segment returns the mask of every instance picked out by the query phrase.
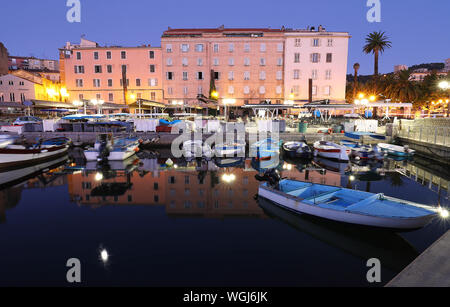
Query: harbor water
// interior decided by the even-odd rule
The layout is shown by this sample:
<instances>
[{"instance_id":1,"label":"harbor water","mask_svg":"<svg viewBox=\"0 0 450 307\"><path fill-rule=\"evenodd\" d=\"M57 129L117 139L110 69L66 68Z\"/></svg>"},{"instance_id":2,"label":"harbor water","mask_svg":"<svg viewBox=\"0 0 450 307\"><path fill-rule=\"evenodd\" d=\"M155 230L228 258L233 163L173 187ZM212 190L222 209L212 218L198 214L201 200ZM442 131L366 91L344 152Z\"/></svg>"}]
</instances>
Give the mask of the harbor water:
<instances>
[{"instance_id":1,"label":"harbor water","mask_svg":"<svg viewBox=\"0 0 450 307\"><path fill-rule=\"evenodd\" d=\"M419 158L409 161L386 160L376 165L340 163L318 158L310 163L281 160L274 165L249 159L230 159L188 162L173 158L174 165L167 166L168 152L144 152L125 161L100 165L82 162L80 152L72 151L68 157L31 167L2 173L0 185L0 286L69 286L66 277L68 259L77 258L81 263L81 286L383 286L450 228L448 221L437 219L423 229L400 233L354 226L287 212L269 201L256 198L259 183L254 176L266 168L278 167L282 177L379 193L428 205L449 207L449 174L432 162ZM382 265L381 283L368 283L367 278L367 260L378 257Z\"/></svg>"}]
</instances>

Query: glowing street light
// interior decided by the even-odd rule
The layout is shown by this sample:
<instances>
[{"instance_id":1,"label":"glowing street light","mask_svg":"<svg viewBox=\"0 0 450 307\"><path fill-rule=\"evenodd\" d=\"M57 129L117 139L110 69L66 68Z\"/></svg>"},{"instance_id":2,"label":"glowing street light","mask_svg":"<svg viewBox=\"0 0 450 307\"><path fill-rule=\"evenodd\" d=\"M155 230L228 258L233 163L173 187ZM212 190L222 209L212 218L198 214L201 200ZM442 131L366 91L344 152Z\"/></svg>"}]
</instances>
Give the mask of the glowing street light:
<instances>
[{"instance_id":1,"label":"glowing street light","mask_svg":"<svg viewBox=\"0 0 450 307\"><path fill-rule=\"evenodd\" d=\"M439 88L444 89L442 90L446 90L450 88L450 84L449 82L444 80L445 81L442 81L438 84Z\"/></svg>"},{"instance_id":2,"label":"glowing street light","mask_svg":"<svg viewBox=\"0 0 450 307\"><path fill-rule=\"evenodd\" d=\"M375 95L371 95L369 98L370 101L372 102L376 101L376 96Z\"/></svg>"},{"instance_id":3,"label":"glowing street light","mask_svg":"<svg viewBox=\"0 0 450 307\"><path fill-rule=\"evenodd\" d=\"M227 122L228 118L227 105L231 104L235 104L236 103L236 99L225 99L224 98L223 103L225 107L225 119Z\"/></svg>"},{"instance_id":4,"label":"glowing street light","mask_svg":"<svg viewBox=\"0 0 450 307\"><path fill-rule=\"evenodd\" d=\"M231 183L231 182L235 181L236 177L234 174L223 174L222 176L222 180L226 182L227 183Z\"/></svg>"},{"instance_id":5,"label":"glowing street light","mask_svg":"<svg viewBox=\"0 0 450 307\"><path fill-rule=\"evenodd\" d=\"M365 94L363 93L359 93L358 97L359 99L363 99L365 96Z\"/></svg>"}]
</instances>

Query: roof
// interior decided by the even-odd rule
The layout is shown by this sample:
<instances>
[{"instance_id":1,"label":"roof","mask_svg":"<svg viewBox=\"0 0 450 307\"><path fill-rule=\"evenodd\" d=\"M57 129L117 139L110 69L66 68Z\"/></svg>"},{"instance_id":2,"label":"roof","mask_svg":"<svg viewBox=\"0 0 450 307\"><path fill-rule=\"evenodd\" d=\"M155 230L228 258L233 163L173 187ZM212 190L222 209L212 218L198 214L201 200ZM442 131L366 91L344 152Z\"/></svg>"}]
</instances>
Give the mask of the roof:
<instances>
[{"instance_id":1,"label":"roof","mask_svg":"<svg viewBox=\"0 0 450 307\"><path fill-rule=\"evenodd\" d=\"M169 29L163 32L163 37L171 36L184 35L182 36L190 35L194 35L199 36L203 34L221 34L219 33L227 34L238 33L242 34L261 33L282 33L286 31L283 29L259 28L226 28L222 26L218 28L191 28L177 29L173 29L169 27Z\"/></svg>"}]
</instances>

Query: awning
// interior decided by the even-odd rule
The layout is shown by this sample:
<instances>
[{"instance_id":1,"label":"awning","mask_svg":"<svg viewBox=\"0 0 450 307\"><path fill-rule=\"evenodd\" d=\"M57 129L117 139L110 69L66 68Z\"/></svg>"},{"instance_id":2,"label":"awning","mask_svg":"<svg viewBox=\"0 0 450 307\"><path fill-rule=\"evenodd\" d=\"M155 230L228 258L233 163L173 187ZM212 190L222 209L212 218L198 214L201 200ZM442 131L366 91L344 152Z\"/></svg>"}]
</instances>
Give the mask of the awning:
<instances>
[{"instance_id":1,"label":"awning","mask_svg":"<svg viewBox=\"0 0 450 307\"><path fill-rule=\"evenodd\" d=\"M33 109L34 108L61 108L72 109L76 109L79 107L77 107L72 104L63 102L49 101L35 100L31 100Z\"/></svg>"},{"instance_id":2,"label":"awning","mask_svg":"<svg viewBox=\"0 0 450 307\"><path fill-rule=\"evenodd\" d=\"M128 105L127 107L137 108L146 109L154 107L162 108L166 108L167 106L168 105L155 101L140 99L135 102Z\"/></svg>"},{"instance_id":3,"label":"awning","mask_svg":"<svg viewBox=\"0 0 450 307\"><path fill-rule=\"evenodd\" d=\"M21 109L26 108L28 107L20 103L14 102L0 102L0 108L19 108Z\"/></svg>"}]
</instances>

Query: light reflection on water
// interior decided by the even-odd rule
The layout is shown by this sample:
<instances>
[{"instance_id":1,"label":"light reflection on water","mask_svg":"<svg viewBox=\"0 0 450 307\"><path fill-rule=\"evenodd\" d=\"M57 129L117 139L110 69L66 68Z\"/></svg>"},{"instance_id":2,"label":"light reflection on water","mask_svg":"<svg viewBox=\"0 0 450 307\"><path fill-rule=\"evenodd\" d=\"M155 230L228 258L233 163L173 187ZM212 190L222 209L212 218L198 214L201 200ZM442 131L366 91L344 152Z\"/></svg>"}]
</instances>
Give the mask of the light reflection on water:
<instances>
[{"instance_id":1,"label":"light reflection on water","mask_svg":"<svg viewBox=\"0 0 450 307\"><path fill-rule=\"evenodd\" d=\"M320 158L305 164L289 160L279 162L232 159L188 162L172 158L176 167L168 167L165 163L167 157L133 157L123 162L116 162L100 166L95 163L81 164L76 160L47 172L48 165L42 165L43 172L35 169L26 171L27 178L21 184L19 178L3 175L0 196L0 246L9 252L0 254L1 269L0 285L35 284L64 284L64 266L53 268L56 257L62 264L64 259L79 255L90 270L88 284L109 285L131 284L142 285L330 285L368 285L365 276L367 259L375 257L381 259L386 282L407 265L449 228L447 224L437 221L421 230L399 234L378 230L360 228L290 213L265 200L255 200L259 183L255 178L256 174L268 168L277 167L285 178L356 189L379 193L431 205L448 206L448 174L440 173L419 159L413 162L388 160L376 165L338 163ZM107 273L98 270L99 246L109 246L100 252L101 261L110 262ZM23 263L32 263L37 262L40 270L27 271ZM37 248L40 256L36 259L30 258ZM155 266L148 267L149 258ZM40 274L44 268L50 272Z\"/></svg>"}]
</instances>

